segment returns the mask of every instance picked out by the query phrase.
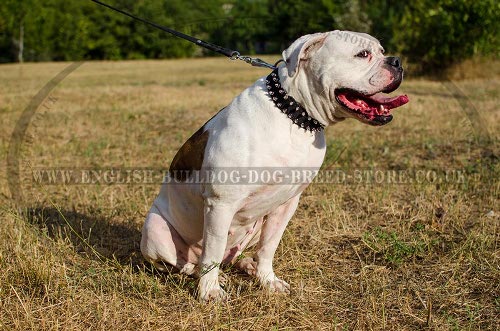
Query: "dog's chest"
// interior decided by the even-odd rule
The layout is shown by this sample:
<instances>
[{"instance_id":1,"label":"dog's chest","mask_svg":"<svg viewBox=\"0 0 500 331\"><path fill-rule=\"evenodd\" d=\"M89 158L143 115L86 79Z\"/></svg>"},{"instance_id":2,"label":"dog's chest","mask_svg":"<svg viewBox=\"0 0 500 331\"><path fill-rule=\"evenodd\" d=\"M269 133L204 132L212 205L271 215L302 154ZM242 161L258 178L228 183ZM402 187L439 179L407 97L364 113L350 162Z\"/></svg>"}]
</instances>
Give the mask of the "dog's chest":
<instances>
[{"instance_id":1,"label":"dog's chest","mask_svg":"<svg viewBox=\"0 0 500 331\"><path fill-rule=\"evenodd\" d=\"M250 223L272 212L277 208L304 190L307 185L273 185L263 186L252 192L249 195L243 202L241 207L235 216L235 221L240 222L244 224L248 222Z\"/></svg>"},{"instance_id":2,"label":"dog's chest","mask_svg":"<svg viewBox=\"0 0 500 331\"><path fill-rule=\"evenodd\" d=\"M254 170L253 180L257 181L259 185L250 185L248 191L247 197L244 199L241 207L236 215L236 219L251 222L272 212L277 208L303 191L313 180L322 163L326 149L313 147L309 148L300 155L296 155L293 148L288 149L284 146L278 147L273 154L269 154L268 164L273 164L274 166L258 168Z\"/></svg>"}]
</instances>

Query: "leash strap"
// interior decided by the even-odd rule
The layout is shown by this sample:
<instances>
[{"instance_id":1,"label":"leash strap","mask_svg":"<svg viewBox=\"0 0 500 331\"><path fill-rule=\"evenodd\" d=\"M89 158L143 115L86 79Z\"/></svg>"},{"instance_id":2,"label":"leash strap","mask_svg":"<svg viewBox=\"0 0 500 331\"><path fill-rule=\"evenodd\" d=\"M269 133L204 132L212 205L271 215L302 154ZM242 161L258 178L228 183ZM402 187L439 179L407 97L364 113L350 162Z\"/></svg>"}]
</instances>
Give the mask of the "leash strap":
<instances>
[{"instance_id":1,"label":"leash strap","mask_svg":"<svg viewBox=\"0 0 500 331\"><path fill-rule=\"evenodd\" d=\"M90 0L96 3L103 6L141 22L149 25L178 37L186 40L199 46L223 55L233 60L241 60L254 66L259 67L264 67L272 69L276 67L258 58L254 58L247 56L243 56L237 51L226 48L210 43L204 41L169 28L158 24L148 20L138 17L129 13L97 0Z\"/></svg>"}]
</instances>

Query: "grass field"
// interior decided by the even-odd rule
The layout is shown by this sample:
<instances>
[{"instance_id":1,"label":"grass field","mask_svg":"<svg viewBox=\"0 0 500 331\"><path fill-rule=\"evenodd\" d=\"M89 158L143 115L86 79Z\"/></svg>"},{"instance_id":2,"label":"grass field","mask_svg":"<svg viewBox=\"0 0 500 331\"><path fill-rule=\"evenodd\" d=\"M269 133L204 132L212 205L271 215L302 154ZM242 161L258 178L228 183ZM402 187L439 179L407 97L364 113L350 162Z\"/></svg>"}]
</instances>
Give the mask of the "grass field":
<instances>
[{"instance_id":1,"label":"grass field","mask_svg":"<svg viewBox=\"0 0 500 331\"><path fill-rule=\"evenodd\" d=\"M499 133L500 128L498 63L486 69L493 74L488 78L462 80L454 82L466 96L453 96L442 82L408 78L399 90L409 95L411 104L396 110L393 122L379 129L349 120L327 129L328 151L324 167L434 174L439 178L403 183L366 181L335 184L312 184L306 191L277 251L276 273L293 286L290 296L266 294L257 283L233 269L227 267L229 302L199 304L193 294L197 281L189 277L156 272L142 260L139 249L140 230L144 217L160 187L156 184L37 185L30 172L36 167L96 168L101 167L138 167L167 168L178 148L194 131L248 85L268 71L221 59L85 63L55 88L30 122L20 158L24 208L16 208L7 182L6 161L11 131L34 95L68 63L0 65L0 167L0 203L0 329L213 330L412 330L424 328L435 330L498 330L500 318ZM480 127L471 123L470 109L463 109L463 100L473 104L483 121ZM459 175L443 180L442 173L446 171Z\"/></svg>"}]
</instances>

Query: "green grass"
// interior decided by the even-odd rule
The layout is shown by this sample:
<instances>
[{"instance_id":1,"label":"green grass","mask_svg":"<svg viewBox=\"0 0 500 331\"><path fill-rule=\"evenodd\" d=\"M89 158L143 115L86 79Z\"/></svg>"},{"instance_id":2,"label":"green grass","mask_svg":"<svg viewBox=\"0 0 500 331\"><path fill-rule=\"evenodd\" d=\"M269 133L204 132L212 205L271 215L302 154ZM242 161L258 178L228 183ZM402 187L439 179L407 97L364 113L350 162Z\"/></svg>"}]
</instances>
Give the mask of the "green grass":
<instances>
[{"instance_id":1,"label":"green grass","mask_svg":"<svg viewBox=\"0 0 500 331\"><path fill-rule=\"evenodd\" d=\"M54 329L279 330L412 330L426 328L437 330L495 330L500 319L499 148L500 114L498 110L499 77L466 79L456 82L482 117L492 141L478 141L466 113L440 82L421 79L406 79L400 90L410 96L411 104L396 110L393 123L378 129L348 120L327 129L328 150L324 168L346 170L398 170L415 179L416 172L460 170L460 180L438 181L408 181L404 184L353 181L337 184L313 184L306 190L279 247L275 262L276 273L293 286L291 296L265 294L255 281L230 268L225 269L229 302L201 304L194 298L196 280L182 275L158 273L142 260L139 249L141 223L160 187L156 185L35 185L31 173L33 167L138 167L167 168L178 148L194 131L254 80L268 71L220 59L159 61L88 62L71 74L50 95L58 100L47 109L40 109L27 130L32 142L24 142L20 163L25 206L19 210L12 200L5 171L0 172L0 270L0 329ZM24 108L43 85L68 64L64 63L0 65L1 165L4 170L10 135Z\"/></svg>"}]
</instances>

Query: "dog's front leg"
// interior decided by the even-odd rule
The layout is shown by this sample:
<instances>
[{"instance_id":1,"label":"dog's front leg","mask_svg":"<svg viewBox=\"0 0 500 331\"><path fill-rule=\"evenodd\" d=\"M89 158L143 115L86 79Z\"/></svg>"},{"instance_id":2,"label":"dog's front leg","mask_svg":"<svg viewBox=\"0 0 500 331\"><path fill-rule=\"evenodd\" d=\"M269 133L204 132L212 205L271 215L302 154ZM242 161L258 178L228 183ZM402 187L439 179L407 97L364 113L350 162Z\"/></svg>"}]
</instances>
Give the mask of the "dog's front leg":
<instances>
[{"instance_id":1,"label":"dog's front leg","mask_svg":"<svg viewBox=\"0 0 500 331\"><path fill-rule=\"evenodd\" d=\"M286 293L290 293L290 285L286 282L275 275L273 267L273 263L274 255L276 251L286 227L289 221L293 215L298 205L300 193L279 207L267 216L260 235L257 251L254 258L248 257L243 259L238 263L239 267L251 275L256 276L259 280L263 287L273 292Z\"/></svg>"},{"instance_id":2,"label":"dog's front leg","mask_svg":"<svg viewBox=\"0 0 500 331\"><path fill-rule=\"evenodd\" d=\"M234 208L230 205L221 203L212 199L205 199L204 222L204 230L203 249L199 267L200 269L200 277L198 287L198 298L202 301L207 301L212 299L217 300L223 299L226 295L225 291L220 287L218 278L219 272L219 268L223 258L227 243L228 233L234 214Z\"/></svg>"}]
</instances>

